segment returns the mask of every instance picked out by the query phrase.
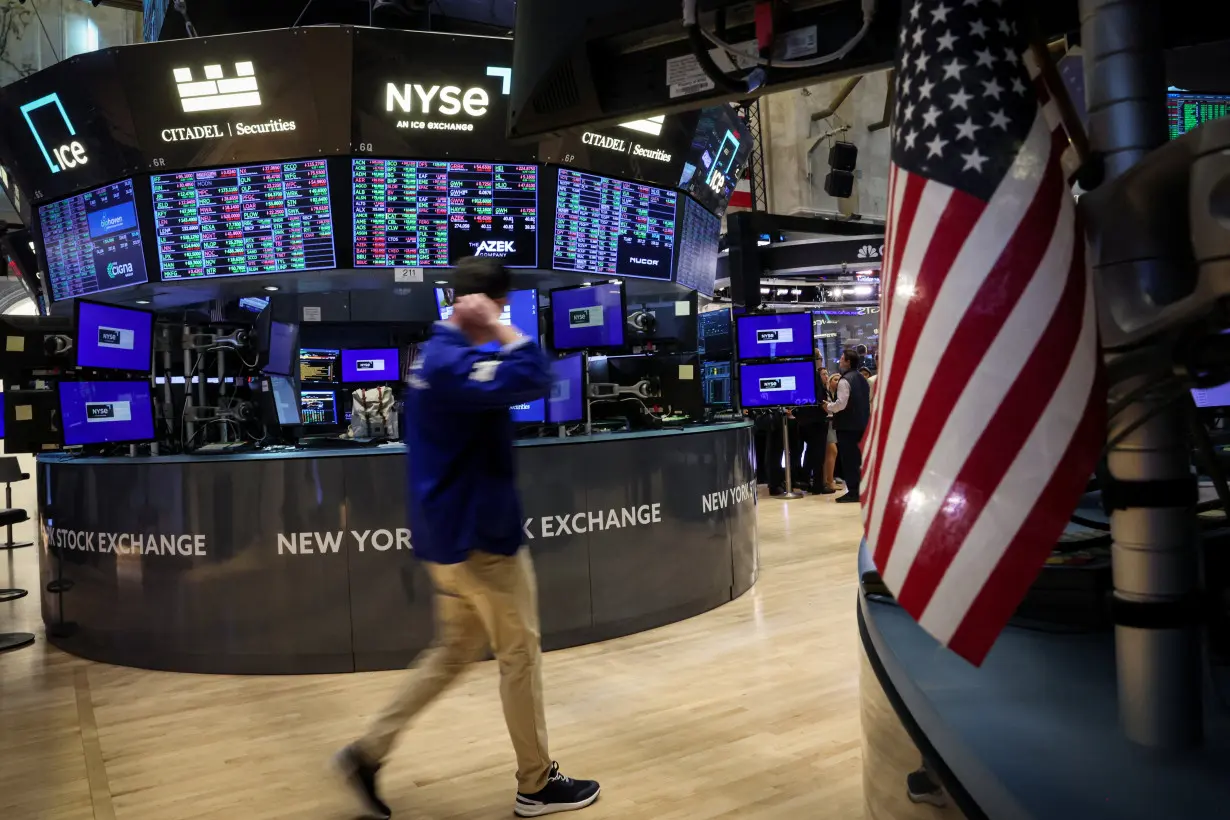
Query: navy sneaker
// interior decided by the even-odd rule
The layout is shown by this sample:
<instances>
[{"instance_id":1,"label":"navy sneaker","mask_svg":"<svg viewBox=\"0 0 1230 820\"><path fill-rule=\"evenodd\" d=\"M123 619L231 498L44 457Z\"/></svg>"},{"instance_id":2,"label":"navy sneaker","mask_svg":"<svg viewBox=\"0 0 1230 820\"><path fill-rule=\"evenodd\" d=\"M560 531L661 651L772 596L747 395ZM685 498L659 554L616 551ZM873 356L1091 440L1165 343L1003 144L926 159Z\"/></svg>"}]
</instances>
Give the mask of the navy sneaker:
<instances>
[{"instance_id":1,"label":"navy sneaker","mask_svg":"<svg viewBox=\"0 0 1230 820\"><path fill-rule=\"evenodd\" d=\"M375 780L380 765L372 765L352 746L347 746L335 755L333 762L335 769L362 805L367 816L379 820L389 820L392 812L379 797Z\"/></svg>"},{"instance_id":2,"label":"navy sneaker","mask_svg":"<svg viewBox=\"0 0 1230 820\"><path fill-rule=\"evenodd\" d=\"M600 786L596 781L584 780L575 780L560 774L558 764L553 762L551 767L547 784L542 790L532 794L517 793L514 812L518 817L537 817L549 814L578 810L587 807L596 801L600 792Z\"/></svg>"}]
</instances>

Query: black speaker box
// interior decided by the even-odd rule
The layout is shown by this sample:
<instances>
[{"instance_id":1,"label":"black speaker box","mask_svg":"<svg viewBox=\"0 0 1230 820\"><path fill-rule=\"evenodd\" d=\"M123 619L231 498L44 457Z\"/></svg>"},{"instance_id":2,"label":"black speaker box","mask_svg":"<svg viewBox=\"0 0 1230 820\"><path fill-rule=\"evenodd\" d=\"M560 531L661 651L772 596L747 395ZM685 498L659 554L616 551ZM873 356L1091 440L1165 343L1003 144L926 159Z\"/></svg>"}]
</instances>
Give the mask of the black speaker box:
<instances>
[{"instance_id":1,"label":"black speaker box","mask_svg":"<svg viewBox=\"0 0 1230 820\"><path fill-rule=\"evenodd\" d=\"M828 163L831 168L842 171L853 171L856 166L858 151L857 145L847 142L836 142L829 149Z\"/></svg>"},{"instance_id":2,"label":"black speaker box","mask_svg":"<svg viewBox=\"0 0 1230 820\"><path fill-rule=\"evenodd\" d=\"M831 196L838 198L847 198L852 195L855 177L851 171L833 170L826 175L824 183L824 191Z\"/></svg>"},{"instance_id":3,"label":"black speaker box","mask_svg":"<svg viewBox=\"0 0 1230 820\"><path fill-rule=\"evenodd\" d=\"M759 235L759 213L750 211L730 214L727 218L728 262L728 271L730 282L730 296L734 304L752 310L761 304L760 284L762 267L758 243Z\"/></svg>"}]
</instances>

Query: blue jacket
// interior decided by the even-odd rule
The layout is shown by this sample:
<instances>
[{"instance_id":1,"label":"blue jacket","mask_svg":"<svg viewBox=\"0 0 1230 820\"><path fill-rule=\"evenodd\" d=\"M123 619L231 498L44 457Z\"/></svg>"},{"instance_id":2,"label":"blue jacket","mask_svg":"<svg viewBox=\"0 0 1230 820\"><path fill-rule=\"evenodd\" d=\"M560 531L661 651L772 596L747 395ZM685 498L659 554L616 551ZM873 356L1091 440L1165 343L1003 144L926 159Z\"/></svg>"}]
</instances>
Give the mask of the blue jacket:
<instances>
[{"instance_id":1,"label":"blue jacket","mask_svg":"<svg viewBox=\"0 0 1230 820\"><path fill-rule=\"evenodd\" d=\"M411 373L406 393L404 437L408 452L408 506L413 548L420 559L442 564L462 563L471 549L510 556L522 545L522 513L517 489L510 407L547 396L552 380L549 362L541 349L529 339L491 353L475 348L458 328L441 321L423 347Z\"/></svg>"}]
</instances>

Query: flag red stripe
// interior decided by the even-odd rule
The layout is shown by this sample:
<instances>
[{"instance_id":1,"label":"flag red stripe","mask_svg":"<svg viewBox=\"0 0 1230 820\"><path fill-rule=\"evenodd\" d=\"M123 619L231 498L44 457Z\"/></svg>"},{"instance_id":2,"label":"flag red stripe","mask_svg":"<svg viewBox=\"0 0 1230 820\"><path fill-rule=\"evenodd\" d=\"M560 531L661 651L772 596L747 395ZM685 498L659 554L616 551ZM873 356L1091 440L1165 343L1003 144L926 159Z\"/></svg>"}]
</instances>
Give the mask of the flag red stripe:
<instances>
[{"instance_id":1,"label":"flag red stripe","mask_svg":"<svg viewBox=\"0 0 1230 820\"><path fill-rule=\"evenodd\" d=\"M1043 563L1066 526L1069 516L1085 489L1094 459L1090 459L1090 442L1100 442L1104 436L1105 396L1103 370L1100 366L1080 423L1076 429L1060 462L1060 466L1036 501L1029 515L1006 550L950 640L949 647L975 665L981 665L992 644L1012 615L1034 581ZM1100 453L1100 445L1094 451Z\"/></svg>"},{"instance_id":2,"label":"flag red stripe","mask_svg":"<svg viewBox=\"0 0 1230 820\"><path fill-rule=\"evenodd\" d=\"M1081 333L1085 308L1086 276L1078 237L1074 243L1074 251L1063 293L1037 345L980 437L953 483L948 496L962 495L964 504L943 506L928 529L906 580L898 592L898 603L917 618L921 617L940 583L996 489L1021 451L1064 377L1066 368L1055 365L1069 359ZM1083 465L1060 461L1060 470L1072 468L1080 472ZM1048 167L1048 175L1059 176L1058 168L1053 164ZM1093 468L1090 463L1082 481L1086 481ZM1048 543L1047 551L1055 544L1053 537Z\"/></svg>"},{"instance_id":3,"label":"flag red stripe","mask_svg":"<svg viewBox=\"0 0 1230 820\"><path fill-rule=\"evenodd\" d=\"M906 510L909 492L917 484L954 408L964 393L993 339L1012 313L1047 251L1048 243L1039 238L1052 236L1060 211L1060 195L1064 185L1058 166L1050 162L1031 202L1013 235L986 276L965 313L959 321L943 354L942 386L927 394L928 409L916 418L901 454L876 537L880 543L894 544ZM916 568L912 568L897 598L905 606L905 592L915 587ZM1059 138L1052 133L1052 150L1056 150Z\"/></svg>"},{"instance_id":4,"label":"flag red stripe","mask_svg":"<svg viewBox=\"0 0 1230 820\"><path fill-rule=\"evenodd\" d=\"M874 509L875 499L882 486L881 468L888 438L893 428L893 414L904 383L904 373L911 368L912 359L933 303L943 282L970 233L987 207L987 202L959 191L954 191L934 229L934 233L921 265L911 301L906 307L898 336L893 342L893 370L902 376L893 375L894 387L885 397L880 441L875 454L874 483L867 503ZM883 573L891 548L891 541L876 535L874 559L875 566ZM903 420L899 422L908 425L912 420Z\"/></svg>"},{"instance_id":5,"label":"flag red stripe","mask_svg":"<svg viewBox=\"0 0 1230 820\"><path fill-rule=\"evenodd\" d=\"M880 322L881 334L887 329L888 314L891 307L891 297L896 270L890 265L883 265L881 272L881 282L879 298L880 306ZM893 243L899 232L899 227L894 224L891 213L898 184L898 174L895 166L890 165L889 195L888 200L890 212L890 220L886 227L883 260L891 259L893 255ZM860 446L861 451L866 453L868 444L873 438L875 426L875 414L873 413ZM876 370L882 371L885 360L885 351L880 351Z\"/></svg>"}]
</instances>

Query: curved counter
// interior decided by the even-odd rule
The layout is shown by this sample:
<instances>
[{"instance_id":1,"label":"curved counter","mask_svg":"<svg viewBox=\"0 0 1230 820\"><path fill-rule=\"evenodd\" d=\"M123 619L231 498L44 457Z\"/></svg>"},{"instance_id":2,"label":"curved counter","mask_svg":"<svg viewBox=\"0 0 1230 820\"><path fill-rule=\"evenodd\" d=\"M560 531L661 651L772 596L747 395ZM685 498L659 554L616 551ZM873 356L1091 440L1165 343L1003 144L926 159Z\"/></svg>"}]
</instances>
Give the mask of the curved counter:
<instances>
[{"instance_id":1,"label":"curved counter","mask_svg":"<svg viewBox=\"0 0 1230 820\"><path fill-rule=\"evenodd\" d=\"M41 456L38 469L43 615L51 642L67 651L93 660L173 671L232 673L315 673L400 668L427 646L432 636L431 584L414 556L406 520L404 446L388 445L368 450L283 451L235 455L108 458ZM525 536L537 569L544 649L560 648L632 633L684 619L731 600L751 588L757 573L756 494L751 425L735 423L682 429L522 441L518 447Z\"/></svg>"},{"instance_id":2,"label":"curved counter","mask_svg":"<svg viewBox=\"0 0 1230 820\"><path fill-rule=\"evenodd\" d=\"M1205 710L1206 741L1204 747L1179 754L1164 754L1130 743L1119 728L1114 642L1111 631L1075 634L1033 631L1013 626L1006 628L979 669L943 648L896 604L867 594L860 586L857 617L869 676L862 681L866 817L902 820L937 817L1006 820L1055 820L1063 817L1096 820L1158 820L1162 819L1230 816L1230 711L1210 698ZM943 811L906 799L906 773L919 766L922 757L951 797ZM860 577L873 566L864 543L860 551ZM877 684L892 709L876 708Z\"/></svg>"}]
</instances>

